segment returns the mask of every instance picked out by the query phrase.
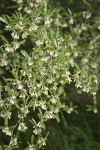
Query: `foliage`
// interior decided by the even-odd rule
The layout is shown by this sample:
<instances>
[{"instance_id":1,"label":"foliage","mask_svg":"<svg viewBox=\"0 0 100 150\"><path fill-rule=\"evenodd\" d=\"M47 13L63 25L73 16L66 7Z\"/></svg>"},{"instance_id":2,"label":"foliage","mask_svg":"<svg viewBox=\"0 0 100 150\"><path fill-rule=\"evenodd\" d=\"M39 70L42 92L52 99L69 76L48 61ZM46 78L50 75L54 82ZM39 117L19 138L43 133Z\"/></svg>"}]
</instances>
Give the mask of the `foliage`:
<instances>
[{"instance_id":1,"label":"foliage","mask_svg":"<svg viewBox=\"0 0 100 150\"><path fill-rule=\"evenodd\" d=\"M86 1L84 0L78 4L84 7L76 8L78 7L72 8L75 4L74 0L69 0L66 4L67 8L64 8L63 3L59 1L37 0L12 0L12 6L10 6L10 1L8 4L8 16L6 10L0 17L0 25L3 30L4 31L0 31L0 36L2 40L0 48L0 64L1 84L0 89L1 93L0 102L0 114L2 135L5 134L8 140L6 144L1 144L2 148L7 150L14 149L21 149L20 138L22 134L27 134L28 130L32 130L30 137L31 140L26 142L28 143L25 146L26 150L34 150L41 149L46 143L48 133L44 135L44 131L46 127L46 122L51 119L56 119L59 123L59 111L62 110L68 113L75 111L77 107L70 101L68 106L64 100L69 97L69 91L65 90L68 86L70 91L73 83L76 89L76 93L83 93L85 92L93 96L94 104L93 110L96 114L97 111L96 106L96 94L99 88L99 74L100 56L99 47L100 45L99 40L100 38L99 33L100 27L99 14L99 10L95 15L95 10L99 3L99 1L93 4L92 1ZM4 2L3 7L6 7ZM88 110L91 108L89 106ZM15 120L12 122L13 118Z\"/></svg>"},{"instance_id":2,"label":"foliage","mask_svg":"<svg viewBox=\"0 0 100 150\"><path fill-rule=\"evenodd\" d=\"M47 145L46 146L46 150L57 150L55 149L64 150L91 150L89 149L95 150L99 150L100 138L100 132L98 137L96 133L96 135L98 140L97 141L94 135L93 135L93 131L94 127L92 128L90 125L89 121L90 117L86 117L86 115L84 112L84 118L83 120L82 115L80 111L81 116L80 114L81 117L78 117L72 114L73 116L74 117L70 116L68 117L67 115L66 119L67 125L65 126L62 122L60 125L53 122L53 124L49 122L48 125L48 129L50 132L49 136L48 137ZM98 126L97 125L97 122L93 122L95 119L90 122L95 125L93 126ZM97 129L97 127L96 128L96 130L94 132L95 133ZM95 117L96 119L96 116ZM75 119L72 119L73 118ZM100 123L99 124L100 126Z\"/></svg>"}]
</instances>

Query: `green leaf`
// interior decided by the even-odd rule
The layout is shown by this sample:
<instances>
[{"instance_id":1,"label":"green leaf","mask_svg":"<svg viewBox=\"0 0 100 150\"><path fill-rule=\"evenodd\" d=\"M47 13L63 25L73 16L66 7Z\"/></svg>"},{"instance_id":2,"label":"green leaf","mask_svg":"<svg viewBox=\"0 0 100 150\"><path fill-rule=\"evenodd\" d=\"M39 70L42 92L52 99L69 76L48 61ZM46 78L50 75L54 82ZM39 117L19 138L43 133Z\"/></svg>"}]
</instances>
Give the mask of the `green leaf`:
<instances>
[{"instance_id":1,"label":"green leaf","mask_svg":"<svg viewBox=\"0 0 100 150\"><path fill-rule=\"evenodd\" d=\"M60 96L63 92L64 90L62 86L60 86L58 92L58 96Z\"/></svg>"},{"instance_id":2,"label":"green leaf","mask_svg":"<svg viewBox=\"0 0 100 150\"><path fill-rule=\"evenodd\" d=\"M39 113L38 114L39 118L42 118L42 110L39 108L38 107Z\"/></svg>"},{"instance_id":3,"label":"green leaf","mask_svg":"<svg viewBox=\"0 0 100 150\"><path fill-rule=\"evenodd\" d=\"M58 114L57 114L55 115L54 115L56 119L57 123L60 123L60 119Z\"/></svg>"},{"instance_id":4,"label":"green leaf","mask_svg":"<svg viewBox=\"0 0 100 150\"><path fill-rule=\"evenodd\" d=\"M6 43L9 44L9 43L6 38L2 35L0 35L1 39Z\"/></svg>"},{"instance_id":5,"label":"green leaf","mask_svg":"<svg viewBox=\"0 0 100 150\"><path fill-rule=\"evenodd\" d=\"M5 83L7 83L7 79L6 78L2 76L3 79Z\"/></svg>"},{"instance_id":6,"label":"green leaf","mask_svg":"<svg viewBox=\"0 0 100 150\"><path fill-rule=\"evenodd\" d=\"M19 105L17 104L15 104L16 108L20 109Z\"/></svg>"},{"instance_id":7,"label":"green leaf","mask_svg":"<svg viewBox=\"0 0 100 150\"><path fill-rule=\"evenodd\" d=\"M23 44L26 42L26 41L27 40L23 40L18 43Z\"/></svg>"},{"instance_id":8,"label":"green leaf","mask_svg":"<svg viewBox=\"0 0 100 150\"><path fill-rule=\"evenodd\" d=\"M87 5L87 6L91 6L89 2L87 0L83 0L83 3Z\"/></svg>"},{"instance_id":9,"label":"green leaf","mask_svg":"<svg viewBox=\"0 0 100 150\"><path fill-rule=\"evenodd\" d=\"M0 21L7 24L7 22L4 18L0 17Z\"/></svg>"},{"instance_id":10,"label":"green leaf","mask_svg":"<svg viewBox=\"0 0 100 150\"><path fill-rule=\"evenodd\" d=\"M34 135L32 135L31 138L31 144L33 144L34 140Z\"/></svg>"},{"instance_id":11,"label":"green leaf","mask_svg":"<svg viewBox=\"0 0 100 150\"><path fill-rule=\"evenodd\" d=\"M25 50L21 50L22 55L26 58L29 58L29 56Z\"/></svg>"},{"instance_id":12,"label":"green leaf","mask_svg":"<svg viewBox=\"0 0 100 150\"><path fill-rule=\"evenodd\" d=\"M13 147L12 146L12 150L14 149L18 149L20 147L17 145Z\"/></svg>"},{"instance_id":13,"label":"green leaf","mask_svg":"<svg viewBox=\"0 0 100 150\"><path fill-rule=\"evenodd\" d=\"M73 107L73 103L74 102L70 101L70 107Z\"/></svg>"}]
</instances>

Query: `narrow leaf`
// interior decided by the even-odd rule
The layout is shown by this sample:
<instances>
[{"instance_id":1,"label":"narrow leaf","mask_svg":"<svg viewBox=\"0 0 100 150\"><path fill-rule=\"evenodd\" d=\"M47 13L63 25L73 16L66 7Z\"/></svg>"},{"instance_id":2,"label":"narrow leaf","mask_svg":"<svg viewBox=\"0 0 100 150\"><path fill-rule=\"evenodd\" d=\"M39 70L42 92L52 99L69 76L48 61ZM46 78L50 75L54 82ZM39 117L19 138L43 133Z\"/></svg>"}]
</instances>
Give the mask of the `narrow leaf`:
<instances>
[{"instance_id":1,"label":"narrow leaf","mask_svg":"<svg viewBox=\"0 0 100 150\"><path fill-rule=\"evenodd\" d=\"M4 18L0 17L0 21L4 22L2 23L7 23L7 22Z\"/></svg>"},{"instance_id":2,"label":"narrow leaf","mask_svg":"<svg viewBox=\"0 0 100 150\"><path fill-rule=\"evenodd\" d=\"M24 57L29 58L29 56L25 50L22 50L21 52Z\"/></svg>"}]
</instances>

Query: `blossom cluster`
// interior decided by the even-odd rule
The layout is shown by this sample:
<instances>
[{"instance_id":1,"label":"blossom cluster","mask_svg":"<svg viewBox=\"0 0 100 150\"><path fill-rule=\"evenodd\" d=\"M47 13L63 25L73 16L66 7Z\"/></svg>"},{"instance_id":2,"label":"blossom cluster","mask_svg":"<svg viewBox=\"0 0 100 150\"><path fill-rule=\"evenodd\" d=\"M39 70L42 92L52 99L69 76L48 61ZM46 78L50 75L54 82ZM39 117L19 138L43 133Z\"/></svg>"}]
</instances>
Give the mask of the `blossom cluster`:
<instances>
[{"instance_id":1,"label":"blossom cluster","mask_svg":"<svg viewBox=\"0 0 100 150\"><path fill-rule=\"evenodd\" d=\"M80 12L81 16L77 19L68 7L68 13L63 16L63 12L61 13L58 8L54 8L52 4L46 0L33 0L29 1L17 0L13 0L16 4L17 12L8 17L5 16L5 31L9 32L11 41L5 37L1 37L4 43L1 47L0 58L0 67L5 69L3 80L5 81L1 83L0 92L0 115L4 120L4 126L1 127L3 133L7 136L9 136L9 142L8 149L12 149L20 144L18 135L22 132L24 133L28 132L29 121L33 127L31 128L33 140L28 145L27 149L31 150L35 150L39 149L46 144L47 134L44 138L42 134L46 127L46 122L51 119L57 119L59 122L59 113L61 109L66 111L69 114L73 112L77 108L71 104L70 106L66 106L64 101L62 99L68 94L64 87L69 86L67 87L71 88L71 84L74 84L77 90L81 89L81 92L85 92L95 97L98 90L99 80L98 71L99 73L99 65L100 61L98 57L98 53L99 43L98 41L99 37L96 38L88 36L89 40L85 35L86 31L89 35L91 29L89 20L92 16L91 12L85 11ZM13 123L10 121L13 120L13 113L16 121ZM10 74L10 77L5 75L7 70ZM80 23L80 18L84 21ZM63 35L63 30L67 31ZM94 55L93 59L90 58Z\"/></svg>"}]
</instances>

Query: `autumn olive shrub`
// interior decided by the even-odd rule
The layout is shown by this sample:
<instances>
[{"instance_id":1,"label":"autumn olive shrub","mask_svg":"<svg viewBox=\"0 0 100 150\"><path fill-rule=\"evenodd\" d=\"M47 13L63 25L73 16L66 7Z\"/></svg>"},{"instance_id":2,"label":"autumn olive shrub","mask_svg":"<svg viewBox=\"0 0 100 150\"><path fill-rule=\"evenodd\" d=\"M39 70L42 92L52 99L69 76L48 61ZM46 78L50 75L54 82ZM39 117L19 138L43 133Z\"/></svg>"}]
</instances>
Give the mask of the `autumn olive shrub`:
<instances>
[{"instance_id":1,"label":"autumn olive shrub","mask_svg":"<svg viewBox=\"0 0 100 150\"><path fill-rule=\"evenodd\" d=\"M92 95L94 100L96 101L96 94L98 89L99 81L99 70L100 56L99 48L100 44L99 41L100 35L99 37L100 24L97 20L97 16L94 15L92 10L80 10L80 12L73 12L69 7L67 11L62 8L59 3L55 3L55 1L41 0L13 0L13 4L15 7L15 11L12 15L8 15L2 14L0 18L0 22L5 26L4 30L0 36L2 40L0 50L0 68L1 72L0 83L1 81L0 90L0 113L1 125L0 130L1 134L5 136L8 140L8 144L0 146L7 150L20 149L21 142L19 139L19 135L26 132L27 130L31 130L30 141L27 141L27 145L26 150L37 150L42 148L46 143L47 135L42 134L46 127L46 122L51 119L57 119L59 122L59 111L63 110L69 113L76 111L76 107L71 102L69 106L66 106L62 98L68 96L67 90L66 92L64 87L74 85L79 93L85 92ZM28 128L27 123L30 122L32 128ZM16 118L16 122L12 122L14 118ZM95 108L93 112L98 112Z\"/></svg>"}]
</instances>

